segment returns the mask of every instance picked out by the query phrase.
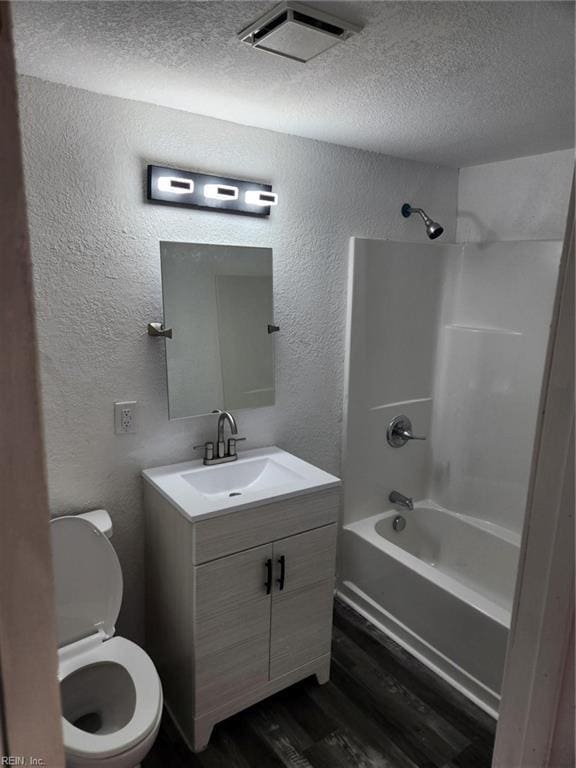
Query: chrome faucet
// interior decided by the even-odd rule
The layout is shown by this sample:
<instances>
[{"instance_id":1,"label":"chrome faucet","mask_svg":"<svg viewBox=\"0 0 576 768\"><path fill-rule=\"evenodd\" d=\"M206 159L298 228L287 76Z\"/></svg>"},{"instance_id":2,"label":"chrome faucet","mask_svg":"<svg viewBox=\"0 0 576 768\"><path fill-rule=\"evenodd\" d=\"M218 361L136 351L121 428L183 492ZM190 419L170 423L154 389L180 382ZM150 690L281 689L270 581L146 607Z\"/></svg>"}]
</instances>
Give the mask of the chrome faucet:
<instances>
[{"instance_id":1,"label":"chrome faucet","mask_svg":"<svg viewBox=\"0 0 576 768\"><path fill-rule=\"evenodd\" d=\"M408 497L397 491L393 490L389 495L389 501L394 504L407 508L411 511L414 509L413 500L412 498Z\"/></svg>"},{"instance_id":2,"label":"chrome faucet","mask_svg":"<svg viewBox=\"0 0 576 768\"><path fill-rule=\"evenodd\" d=\"M214 455L214 442L210 441L200 445L194 446L194 449L204 448L204 454L203 463L206 465L211 465L229 462L237 460L238 456L237 451L237 442L246 440L245 437L235 437L238 432L237 423L234 417L229 411L213 411L219 414L217 430L216 455ZM230 427L231 436L226 442L224 436L226 422Z\"/></svg>"},{"instance_id":3,"label":"chrome faucet","mask_svg":"<svg viewBox=\"0 0 576 768\"><path fill-rule=\"evenodd\" d=\"M236 421L233 415L227 411L220 411L218 419L217 444L217 457L221 458L225 456L225 452L224 431L226 422L228 422L230 429L232 435L237 435L238 431Z\"/></svg>"}]
</instances>

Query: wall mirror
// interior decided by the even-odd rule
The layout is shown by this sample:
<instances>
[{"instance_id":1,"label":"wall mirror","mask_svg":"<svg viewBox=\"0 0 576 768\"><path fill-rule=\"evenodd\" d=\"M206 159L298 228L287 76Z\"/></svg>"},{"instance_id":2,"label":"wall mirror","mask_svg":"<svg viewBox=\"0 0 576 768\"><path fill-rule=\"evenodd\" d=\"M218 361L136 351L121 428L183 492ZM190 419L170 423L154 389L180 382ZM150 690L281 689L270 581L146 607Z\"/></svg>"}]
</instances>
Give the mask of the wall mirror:
<instances>
[{"instance_id":1,"label":"wall mirror","mask_svg":"<svg viewBox=\"0 0 576 768\"><path fill-rule=\"evenodd\" d=\"M210 413L216 409L232 410L273 405L275 397L274 376L274 336L269 327L273 325L273 278L271 249L195 243L160 242L164 318L164 327L172 329L172 338L166 338L166 351L169 417L175 419Z\"/></svg>"}]
</instances>

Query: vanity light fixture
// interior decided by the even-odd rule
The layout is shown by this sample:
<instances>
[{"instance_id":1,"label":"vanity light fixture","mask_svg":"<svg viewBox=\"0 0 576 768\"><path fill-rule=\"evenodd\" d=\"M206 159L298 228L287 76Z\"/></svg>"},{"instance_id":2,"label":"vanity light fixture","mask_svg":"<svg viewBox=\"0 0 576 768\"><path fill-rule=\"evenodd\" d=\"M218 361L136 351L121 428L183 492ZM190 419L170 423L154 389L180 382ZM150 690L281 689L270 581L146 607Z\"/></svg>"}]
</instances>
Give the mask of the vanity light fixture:
<instances>
[{"instance_id":1,"label":"vanity light fixture","mask_svg":"<svg viewBox=\"0 0 576 768\"><path fill-rule=\"evenodd\" d=\"M237 200L239 196L239 189L235 186L219 184L206 184L204 187L204 196L209 199L226 200Z\"/></svg>"},{"instance_id":2,"label":"vanity light fixture","mask_svg":"<svg viewBox=\"0 0 576 768\"><path fill-rule=\"evenodd\" d=\"M262 218L269 217L272 207L277 205L278 197L269 184L153 165L147 165L147 198L149 202L247 215Z\"/></svg>"},{"instance_id":3,"label":"vanity light fixture","mask_svg":"<svg viewBox=\"0 0 576 768\"><path fill-rule=\"evenodd\" d=\"M276 193L256 190L249 190L245 192L245 200L248 204L260 206L276 206L278 202L278 196Z\"/></svg>"},{"instance_id":4,"label":"vanity light fixture","mask_svg":"<svg viewBox=\"0 0 576 768\"><path fill-rule=\"evenodd\" d=\"M163 192L171 192L177 194L190 194L194 192L194 181L191 179L187 179L179 177L169 176L160 176L158 179L158 189Z\"/></svg>"}]
</instances>

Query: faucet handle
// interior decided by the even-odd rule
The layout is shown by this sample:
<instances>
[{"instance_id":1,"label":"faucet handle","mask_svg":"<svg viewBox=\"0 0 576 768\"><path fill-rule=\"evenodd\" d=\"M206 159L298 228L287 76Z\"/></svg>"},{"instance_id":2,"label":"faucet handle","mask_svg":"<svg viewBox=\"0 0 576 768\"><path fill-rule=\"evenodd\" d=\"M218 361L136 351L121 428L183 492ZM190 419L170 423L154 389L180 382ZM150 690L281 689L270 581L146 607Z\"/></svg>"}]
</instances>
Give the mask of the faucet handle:
<instances>
[{"instance_id":1,"label":"faucet handle","mask_svg":"<svg viewBox=\"0 0 576 768\"><path fill-rule=\"evenodd\" d=\"M426 440L426 437L414 435L412 431L412 424L409 418L403 414L393 419L388 426L386 435L388 444L392 447L398 448L404 446L408 440Z\"/></svg>"},{"instance_id":2,"label":"faucet handle","mask_svg":"<svg viewBox=\"0 0 576 768\"><path fill-rule=\"evenodd\" d=\"M237 454L236 446L236 442L244 441L248 438L244 437L230 437L227 442L227 452L230 457Z\"/></svg>"},{"instance_id":3,"label":"faucet handle","mask_svg":"<svg viewBox=\"0 0 576 768\"><path fill-rule=\"evenodd\" d=\"M204 460L210 460L214 458L214 443L211 441L206 441L205 443L198 445L193 446L194 450L200 449L204 449Z\"/></svg>"},{"instance_id":4,"label":"faucet handle","mask_svg":"<svg viewBox=\"0 0 576 768\"><path fill-rule=\"evenodd\" d=\"M418 440L423 441L427 439L425 436L415 436L411 431L407 430L399 430L395 433L400 436L406 440Z\"/></svg>"}]
</instances>

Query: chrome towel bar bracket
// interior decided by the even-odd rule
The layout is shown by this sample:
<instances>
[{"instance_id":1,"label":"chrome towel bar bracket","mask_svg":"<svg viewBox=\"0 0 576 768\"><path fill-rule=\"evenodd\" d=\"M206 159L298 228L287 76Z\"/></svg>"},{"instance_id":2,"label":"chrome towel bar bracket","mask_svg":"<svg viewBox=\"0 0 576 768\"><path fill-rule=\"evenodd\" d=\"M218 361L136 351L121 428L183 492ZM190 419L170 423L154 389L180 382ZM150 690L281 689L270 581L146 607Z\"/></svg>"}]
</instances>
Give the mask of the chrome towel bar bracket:
<instances>
[{"instance_id":1,"label":"chrome towel bar bracket","mask_svg":"<svg viewBox=\"0 0 576 768\"><path fill-rule=\"evenodd\" d=\"M150 322L147 327L147 331L149 336L156 337L162 337L172 339L173 337L173 333L172 328L165 328L161 322Z\"/></svg>"}]
</instances>

